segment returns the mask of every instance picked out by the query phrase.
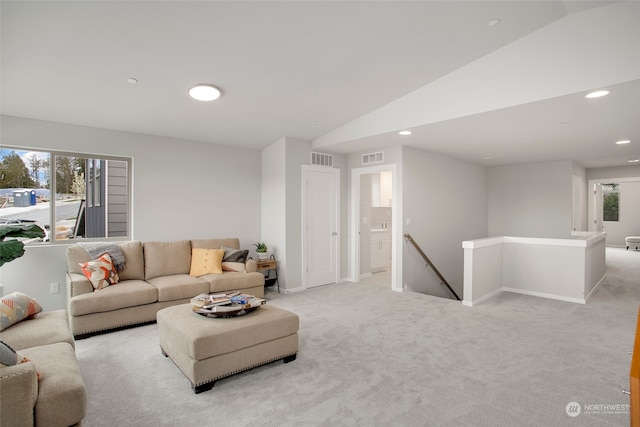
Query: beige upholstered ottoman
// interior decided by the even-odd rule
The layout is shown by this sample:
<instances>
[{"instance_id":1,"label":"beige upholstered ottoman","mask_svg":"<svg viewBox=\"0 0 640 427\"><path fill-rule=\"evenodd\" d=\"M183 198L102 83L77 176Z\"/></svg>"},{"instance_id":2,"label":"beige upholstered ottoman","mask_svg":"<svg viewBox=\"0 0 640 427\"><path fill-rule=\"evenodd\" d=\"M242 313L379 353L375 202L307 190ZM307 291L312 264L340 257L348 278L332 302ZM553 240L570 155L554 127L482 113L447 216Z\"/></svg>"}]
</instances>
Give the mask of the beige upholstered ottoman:
<instances>
[{"instance_id":1,"label":"beige upholstered ottoman","mask_svg":"<svg viewBox=\"0 0 640 427\"><path fill-rule=\"evenodd\" d=\"M299 319L297 314L266 304L245 315L227 318L209 318L194 313L191 304L182 304L160 310L157 314L160 346L163 354L171 358L189 380L195 393L199 393L212 388L216 380L254 367L282 359L286 363L295 360L298 349L298 337Z\"/></svg>"}]
</instances>

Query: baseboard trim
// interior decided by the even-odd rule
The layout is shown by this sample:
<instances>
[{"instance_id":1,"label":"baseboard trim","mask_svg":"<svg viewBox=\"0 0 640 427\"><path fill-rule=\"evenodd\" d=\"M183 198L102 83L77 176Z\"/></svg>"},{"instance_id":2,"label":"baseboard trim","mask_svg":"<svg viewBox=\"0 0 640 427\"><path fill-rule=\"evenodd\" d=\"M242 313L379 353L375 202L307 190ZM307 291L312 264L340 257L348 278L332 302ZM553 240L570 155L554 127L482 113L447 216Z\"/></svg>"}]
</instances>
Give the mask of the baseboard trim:
<instances>
[{"instance_id":1,"label":"baseboard trim","mask_svg":"<svg viewBox=\"0 0 640 427\"><path fill-rule=\"evenodd\" d=\"M500 288L499 288L475 300L464 300L462 301L462 305L470 307L477 305L499 294L504 290Z\"/></svg>"},{"instance_id":2,"label":"baseboard trim","mask_svg":"<svg viewBox=\"0 0 640 427\"><path fill-rule=\"evenodd\" d=\"M517 289L513 288L503 287L502 290L509 292L538 297L574 303L583 304L587 303L585 299L566 297L558 295L546 293Z\"/></svg>"}]
</instances>

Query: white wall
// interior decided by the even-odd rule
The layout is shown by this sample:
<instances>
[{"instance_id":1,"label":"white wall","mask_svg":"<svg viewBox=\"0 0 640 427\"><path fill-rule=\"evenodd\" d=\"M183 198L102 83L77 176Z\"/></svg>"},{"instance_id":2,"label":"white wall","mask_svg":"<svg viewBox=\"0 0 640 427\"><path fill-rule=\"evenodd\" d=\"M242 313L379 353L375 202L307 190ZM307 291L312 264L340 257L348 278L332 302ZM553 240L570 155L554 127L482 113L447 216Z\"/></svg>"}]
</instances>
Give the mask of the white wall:
<instances>
[{"instance_id":1,"label":"white wall","mask_svg":"<svg viewBox=\"0 0 640 427\"><path fill-rule=\"evenodd\" d=\"M458 295L463 298L464 253L461 245L463 241L487 236L487 171L484 167L460 161L425 151L403 147L403 233L410 233L418 244ZM439 289L442 294L448 296L448 291L442 289L436 276L429 270L414 248L404 244L403 283L407 284L409 289L424 293L428 287L434 293Z\"/></svg>"},{"instance_id":2,"label":"white wall","mask_svg":"<svg viewBox=\"0 0 640 427\"><path fill-rule=\"evenodd\" d=\"M4 146L63 150L84 153L133 157L133 239L143 241L184 239L214 237L239 237L242 247L249 249L260 238L261 196L261 152L153 136L2 116L0 142ZM5 285L4 294L17 290L34 296L47 310L66 307L65 273L66 272L65 245L44 245L37 247L29 247L23 257L2 267L0 271L0 281ZM60 282L60 294L50 294L48 285L53 282Z\"/></svg>"},{"instance_id":3,"label":"white wall","mask_svg":"<svg viewBox=\"0 0 640 427\"><path fill-rule=\"evenodd\" d=\"M262 239L273 252L279 263L278 277L281 290L292 291L302 290L302 165L310 165L311 142L286 137L265 148L262 152ZM341 190L340 213L341 229L340 236L342 272L346 271L346 248L347 244L346 231L346 179L341 172ZM346 165L346 156L334 153L334 167L345 170ZM321 151L330 154L327 150Z\"/></svg>"},{"instance_id":4,"label":"white wall","mask_svg":"<svg viewBox=\"0 0 640 427\"><path fill-rule=\"evenodd\" d=\"M605 277L605 233L585 233L566 239L554 239L519 237L495 237L463 242L465 254L465 295L463 304L469 306L476 305L504 290L506 291L584 304L592 293Z\"/></svg>"},{"instance_id":5,"label":"white wall","mask_svg":"<svg viewBox=\"0 0 640 427\"><path fill-rule=\"evenodd\" d=\"M255 239L266 243L270 252L275 256L279 263L278 274L279 285L281 289L286 289L287 274L285 264L287 254L286 239L286 171L285 164L286 142L284 138L262 150L261 162L262 162L261 178L262 216L255 221L261 221L261 235Z\"/></svg>"},{"instance_id":6,"label":"white wall","mask_svg":"<svg viewBox=\"0 0 640 427\"><path fill-rule=\"evenodd\" d=\"M488 232L490 236L512 236L562 238L570 236L573 210L572 203L573 192L572 173L574 172L573 161L557 161L488 168Z\"/></svg>"}]
</instances>

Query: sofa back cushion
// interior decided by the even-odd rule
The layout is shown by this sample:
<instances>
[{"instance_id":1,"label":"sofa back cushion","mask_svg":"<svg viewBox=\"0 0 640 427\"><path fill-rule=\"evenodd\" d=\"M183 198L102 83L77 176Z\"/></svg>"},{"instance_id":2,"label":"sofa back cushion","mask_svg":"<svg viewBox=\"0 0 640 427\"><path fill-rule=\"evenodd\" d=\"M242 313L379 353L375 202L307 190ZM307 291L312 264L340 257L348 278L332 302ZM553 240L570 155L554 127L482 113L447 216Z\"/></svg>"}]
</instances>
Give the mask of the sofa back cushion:
<instances>
[{"instance_id":1,"label":"sofa back cushion","mask_svg":"<svg viewBox=\"0 0 640 427\"><path fill-rule=\"evenodd\" d=\"M126 242L116 243L121 250L125 259L125 269L118 273L121 281L126 280L144 280L144 268L143 249L142 242L138 241L128 241ZM78 245L72 245L67 247L66 252L67 264L68 272L73 273L83 274L80 264L93 260L87 251Z\"/></svg>"},{"instance_id":2,"label":"sofa back cushion","mask_svg":"<svg viewBox=\"0 0 640 427\"><path fill-rule=\"evenodd\" d=\"M240 244L238 238L224 238L220 239L199 239L191 240L191 248L214 249L219 249L223 246L240 249Z\"/></svg>"},{"instance_id":3,"label":"sofa back cushion","mask_svg":"<svg viewBox=\"0 0 640 427\"><path fill-rule=\"evenodd\" d=\"M191 244L189 240L181 240L183 241L165 242L143 242L145 274L145 281L156 277L167 276L179 274L189 274L191 265Z\"/></svg>"}]
</instances>

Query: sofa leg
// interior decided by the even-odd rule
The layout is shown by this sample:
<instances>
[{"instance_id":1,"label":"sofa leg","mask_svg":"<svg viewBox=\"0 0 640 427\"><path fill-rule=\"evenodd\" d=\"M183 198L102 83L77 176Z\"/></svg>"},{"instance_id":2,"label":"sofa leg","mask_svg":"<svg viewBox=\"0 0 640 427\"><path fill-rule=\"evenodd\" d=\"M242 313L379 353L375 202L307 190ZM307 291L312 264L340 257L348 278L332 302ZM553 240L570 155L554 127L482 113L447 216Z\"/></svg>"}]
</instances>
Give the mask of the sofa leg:
<instances>
[{"instance_id":1,"label":"sofa leg","mask_svg":"<svg viewBox=\"0 0 640 427\"><path fill-rule=\"evenodd\" d=\"M297 354L297 353L292 355L284 357L283 359L284 363L288 363L293 361L296 360Z\"/></svg>"},{"instance_id":2,"label":"sofa leg","mask_svg":"<svg viewBox=\"0 0 640 427\"><path fill-rule=\"evenodd\" d=\"M162 347L160 347L162 355L166 357L168 357L168 355Z\"/></svg>"}]
</instances>

